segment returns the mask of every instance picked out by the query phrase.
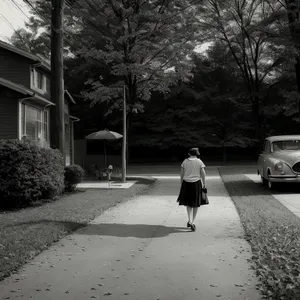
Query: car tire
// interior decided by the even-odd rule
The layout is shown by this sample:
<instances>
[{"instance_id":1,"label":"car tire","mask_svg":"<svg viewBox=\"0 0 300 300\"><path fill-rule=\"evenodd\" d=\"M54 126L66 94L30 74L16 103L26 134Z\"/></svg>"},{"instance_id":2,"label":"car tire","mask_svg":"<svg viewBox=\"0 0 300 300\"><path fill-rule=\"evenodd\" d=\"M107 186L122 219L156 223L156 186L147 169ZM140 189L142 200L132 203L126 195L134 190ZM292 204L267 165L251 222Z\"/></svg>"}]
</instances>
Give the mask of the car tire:
<instances>
[{"instance_id":1,"label":"car tire","mask_svg":"<svg viewBox=\"0 0 300 300\"><path fill-rule=\"evenodd\" d=\"M268 187L270 190L274 189L274 183L269 180L267 182Z\"/></svg>"},{"instance_id":2,"label":"car tire","mask_svg":"<svg viewBox=\"0 0 300 300\"><path fill-rule=\"evenodd\" d=\"M267 185L267 181L262 175L261 178L261 182L263 186L266 186Z\"/></svg>"},{"instance_id":3,"label":"car tire","mask_svg":"<svg viewBox=\"0 0 300 300\"><path fill-rule=\"evenodd\" d=\"M273 190L275 188L276 184L276 183L273 182L268 179L267 181L267 185L270 190ZM268 171L268 177L271 175L270 171Z\"/></svg>"},{"instance_id":4,"label":"car tire","mask_svg":"<svg viewBox=\"0 0 300 300\"><path fill-rule=\"evenodd\" d=\"M268 180L268 188L271 190L276 190L280 187L280 183L274 182L272 182Z\"/></svg>"}]
</instances>

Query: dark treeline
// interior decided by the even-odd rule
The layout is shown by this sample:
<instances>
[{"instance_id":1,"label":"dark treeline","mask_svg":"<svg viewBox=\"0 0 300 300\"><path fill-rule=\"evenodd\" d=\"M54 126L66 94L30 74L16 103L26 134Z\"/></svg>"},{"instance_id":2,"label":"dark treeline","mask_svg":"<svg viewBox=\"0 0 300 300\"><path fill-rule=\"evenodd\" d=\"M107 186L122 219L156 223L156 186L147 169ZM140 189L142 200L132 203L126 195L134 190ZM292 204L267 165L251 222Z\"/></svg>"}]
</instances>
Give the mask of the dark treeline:
<instances>
[{"instance_id":1,"label":"dark treeline","mask_svg":"<svg viewBox=\"0 0 300 300\"><path fill-rule=\"evenodd\" d=\"M81 139L91 132L105 128L122 132L122 87L125 82L127 88L129 153L132 160L159 158L173 160L183 159L189 147L198 146L205 157L228 159L248 158L252 159L256 157L265 136L279 134L293 134L299 132L300 109L299 92L300 88L299 39L299 9L295 1L255 0L218 1L214 0L193 1L189 0L165 1L121 1L77 0L65 8L65 85L77 101L72 113L82 120L76 124L75 139ZM51 8L50 1L36 0L32 18L27 22L27 30L20 30L12 36L11 41L17 46L49 58L50 28L49 19L42 17L49 15ZM206 52L194 52L195 47L210 44ZM119 151L120 144L116 143L111 151Z\"/></svg>"}]
</instances>

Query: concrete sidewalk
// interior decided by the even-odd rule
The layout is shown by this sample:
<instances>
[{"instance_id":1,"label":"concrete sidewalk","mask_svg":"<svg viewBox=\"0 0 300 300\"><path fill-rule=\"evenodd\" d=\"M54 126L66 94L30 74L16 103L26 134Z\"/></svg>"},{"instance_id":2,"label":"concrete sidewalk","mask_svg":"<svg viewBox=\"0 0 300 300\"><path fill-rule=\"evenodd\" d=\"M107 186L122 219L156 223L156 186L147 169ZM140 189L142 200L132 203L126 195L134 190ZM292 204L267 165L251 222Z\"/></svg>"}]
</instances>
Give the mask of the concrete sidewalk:
<instances>
[{"instance_id":1,"label":"concrete sidewalk","mask_svg":"<svg viewBox=\"0 0 300 300\"><path fill-rule=\"evenodd\" d=\"M77 184L76 188L79 189L127 189L134 185L137 181L128 181L125 183L124 183L117 181L84 181L84 182Z\"/></svg>"},{"instance_id":2,"label":"concrete sidewalk","mask_svg":"<svg viewBox=\"0 0 300 300\"><path fill-rule=\"evenodd\" d=\"M243 232L238 215L232 202L228 196L221 180L216 173L208 177L207 184L209 192L210 205L200 208L197 223L197 232L192 232L185 227L187 219L185 208L177 205L176 200L179 190L179 179L175 178L158 180L156 188L148 195L143 195L109 210L97 218L88 226L67 237L37 257L16 274L0 283L0 299L33 299L37 300L56 299L104 299L106 295L108 299L153 300L197 300L223 299L232 300L254 300L263 299L255 288L256 278L247 261L251 256L250 247L243 237Z\"/></svg>"}]
</instances>

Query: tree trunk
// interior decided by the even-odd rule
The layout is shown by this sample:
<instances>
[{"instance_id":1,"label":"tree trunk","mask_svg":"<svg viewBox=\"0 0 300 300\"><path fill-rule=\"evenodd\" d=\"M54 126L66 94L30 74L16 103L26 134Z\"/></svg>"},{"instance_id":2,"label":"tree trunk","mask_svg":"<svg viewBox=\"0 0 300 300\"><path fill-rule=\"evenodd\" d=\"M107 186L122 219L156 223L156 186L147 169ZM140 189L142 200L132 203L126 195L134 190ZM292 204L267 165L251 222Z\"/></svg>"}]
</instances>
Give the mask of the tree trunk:
<instances>
[{"instance_id":1,"label":"tree trunk","mask_svg":"<svg viewBox=\"0 0 300 300\"><path fill-rule=\"evenodd\" d=\"M300 51L299 49L299 53L297 57L296 56L296 61L297 61L295 65L296 74L296 78L298 93L299 93L298 100L298 116L296 117L300 118ZM300 122L298 122L298 129L300 132Z\"/></svg>"},{"instance_id":2,"label":"tree trunk","mask_svg":"<svg viewBox=\"0 0 300 300\"><path fill-rule=\"evenodd\" d=\"M127 167L129 163L130 154L129 153L130 149L129 148L129 143L127 139L126 150L126 155Z\"/></svg>"},{"instance_id":3,"label":"tree trunk","mask_svg":"<svg viewBox=\"0 0 300 300\"><path fill-rule=\"evenodd\" d=\"M66 163L65 148L65 128L64 97L63 67L63 17L64 1L52 0L52 11L51 22L52 26L51 31L51 98L56 104L50 111L51 117L51 132L54 132L50 136L51 147L58 149L61 153L64 159L64 163Z\"/></svg>"},{"instance_id":4,"label":"tree trunk","mask_svg":"<svg viewBox=\"0 0 300 300\"><path fill-rule=\"evenodd\" d=\"M132 126L132 114L130 111L127 115L127 143L126 147L127 159L127 165L129 164L130 154L130 146L129 148L130 140L130 134Z\"/></svg>"},{"instance_id":5,"label":"tree trunk","mask_svg":"<svg viewBox=\"0 0 300 300\"><path fill-rule=\"evenodd\" d=\"M260 146L263 140L262 131L262 116L260 112L260 103L258 98L252 100L252 117L254 121L255 131L255 139L257 140L256 145L256 151L259 153Z\"/></svg>"}]
</instances>

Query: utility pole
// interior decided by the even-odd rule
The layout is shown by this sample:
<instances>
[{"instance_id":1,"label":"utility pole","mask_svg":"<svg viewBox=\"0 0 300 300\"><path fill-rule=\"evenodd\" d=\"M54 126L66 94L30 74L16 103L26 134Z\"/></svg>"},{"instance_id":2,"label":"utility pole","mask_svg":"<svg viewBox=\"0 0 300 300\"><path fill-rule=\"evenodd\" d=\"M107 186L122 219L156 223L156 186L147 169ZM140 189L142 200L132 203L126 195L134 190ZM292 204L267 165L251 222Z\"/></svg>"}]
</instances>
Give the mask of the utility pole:
<instances>
[{"instance_id":1,"label":"utility pole","mask_svg":"<svg viewBox=\"0 0 300 300\"><path fill-rule=\"evenodd\" d=\"M63 12L64 4L65 0L51 0L52 6L52 13L51 20L52 24L51 29L51 98L52 102L54 102L56 106L51 109L52 118L51 127L51 144L52 148L58 149L62 154L65 161L65 122L64 118L65 114L64 93L63 68Z\"/></svg>"},{"instance_id":2,"label":"utility pole","mask_svg":"<svg viewBox=\"0 0 300 300\"><path fill-rule=\"evenodd\" d=\"M126 116L127 118L126 99L126 86L124 82L123 95L123 132L122 151L122 182L125 183L126 183L126 166L127 162L126 162L127 136L127 123Z\"/></svg>"}]
</instances>

